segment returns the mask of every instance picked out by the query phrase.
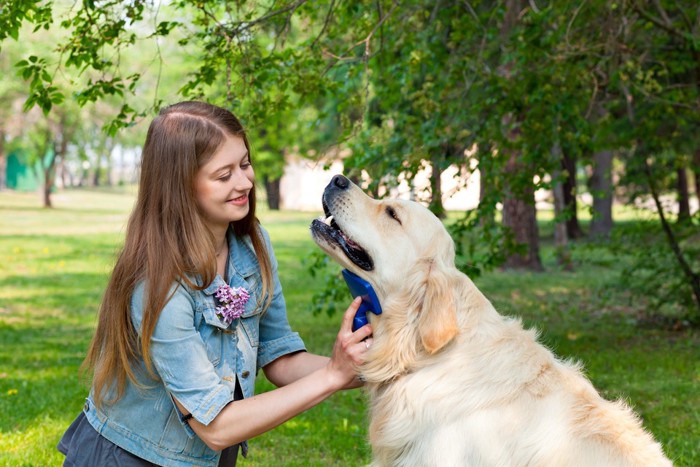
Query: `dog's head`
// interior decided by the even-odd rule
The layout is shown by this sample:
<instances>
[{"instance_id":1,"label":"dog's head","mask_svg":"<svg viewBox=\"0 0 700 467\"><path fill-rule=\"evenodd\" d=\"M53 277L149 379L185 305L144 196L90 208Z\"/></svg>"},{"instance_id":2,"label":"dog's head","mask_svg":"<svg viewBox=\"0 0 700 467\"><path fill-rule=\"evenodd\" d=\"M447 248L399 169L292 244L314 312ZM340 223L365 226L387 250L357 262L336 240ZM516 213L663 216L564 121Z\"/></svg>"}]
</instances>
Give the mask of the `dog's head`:
<instances>
[{"instance_id":1,"label":"dog's head","mask_svg":"<svg viewBox=\"0 0 700 467\"><path fill-rule=\"evenodd\" d=\"M323 194L324 218L314 220L311 226L312 235L317 244L338 263L371 283L377 293L385 313L378 317L370 316L376 334L378 330L375 321L394 320L414 329L425 350L432 354L448 343L457 332L454 295L445 276L446 271L454 269L454 243L440 220L424 206L411 201L390 199L376 200L369 197L358 187L343 176L337 175L330 182Z\"/></svg>"}]
</instances>

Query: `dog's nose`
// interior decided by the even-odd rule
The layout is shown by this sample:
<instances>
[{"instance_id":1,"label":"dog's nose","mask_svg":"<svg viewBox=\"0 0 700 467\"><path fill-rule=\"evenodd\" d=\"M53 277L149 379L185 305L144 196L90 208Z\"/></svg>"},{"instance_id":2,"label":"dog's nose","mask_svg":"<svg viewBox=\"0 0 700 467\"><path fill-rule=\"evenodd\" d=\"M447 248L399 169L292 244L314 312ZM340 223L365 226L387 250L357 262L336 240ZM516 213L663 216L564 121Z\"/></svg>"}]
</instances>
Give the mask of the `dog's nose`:
<instances>
[{"instance_id":1,"label":"dog's nose","mask_svg":"<svg viewBox=\"0 0 700 467\"><path fill-rule=\"evenodd\" d=\"M345 177L341 175L335 175L332 179L330 183L332 185L344 190L348 188L349 184L349 180Z\"/></svg>"}]
</instances>

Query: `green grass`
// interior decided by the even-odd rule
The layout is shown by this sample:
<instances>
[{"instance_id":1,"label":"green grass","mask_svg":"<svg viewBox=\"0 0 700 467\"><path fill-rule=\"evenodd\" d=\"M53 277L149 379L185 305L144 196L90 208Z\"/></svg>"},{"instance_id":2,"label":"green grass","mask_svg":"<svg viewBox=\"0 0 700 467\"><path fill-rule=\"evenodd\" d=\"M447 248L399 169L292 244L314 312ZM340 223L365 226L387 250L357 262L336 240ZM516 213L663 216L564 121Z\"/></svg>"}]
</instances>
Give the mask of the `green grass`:
<instances>
[{"instance_id":1,"label":"green grass","mask_svg":"<svg viewBox=\"0 0 700 467\"><path fill-rule=\"evenodd\" d=\"M94 328L97 309L133 203L133 189L116 190L74 190L55 193L55 210L42 209L38 195L0 191L0 419L0 466L61 465L63 458L54 448L64 430L81 409L87 389L79 379L78 370ZM646 310L644 300L629 293L624 287L609 287L619 282L619 262L598 250L575 248L576 273L564 273L556 267L545 224L542 254L547 273L491 272L474 280L502 313L522 316L527 326L539 328L543 342L562 356L581 361L593 383L609 398L624 398L635 408L678 466L700 466L700 333L688 330L672 331L639 327L637 317ZM289 466L360 465L369 462L364 395L359 390L336 394L324 403L264 435L252 440L249 458L239 463L251 466L285 465ZM311 296L319 290L321 281L308 276L304 259L316 250L309 236L308 225L315 213L261 212L261 218L272 236L293 327L299 331L311 351L328 355L339 325L340 315L312 315ZM270 384L260 376L257 391L270 390Z\"/></svg>"}]
</instances>

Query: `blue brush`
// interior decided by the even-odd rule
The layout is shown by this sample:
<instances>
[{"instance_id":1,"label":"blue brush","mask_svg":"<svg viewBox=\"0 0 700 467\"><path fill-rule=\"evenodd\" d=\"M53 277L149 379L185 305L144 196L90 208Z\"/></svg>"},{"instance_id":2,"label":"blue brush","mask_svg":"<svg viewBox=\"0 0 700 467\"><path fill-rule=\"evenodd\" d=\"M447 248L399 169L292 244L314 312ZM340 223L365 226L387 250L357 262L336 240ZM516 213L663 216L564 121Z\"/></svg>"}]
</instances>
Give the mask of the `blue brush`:
<instances>
[{"instance_id":1,"label":"blue brush","mask_svg":"<svg viewBox=\"0 0 700 467\"><path fill-rule=\"evenodd\" d=\"M382 309L377 296L373 288L370 283L346 269L342 269L342 273L348 287L353 297L361 296L362 302L353 320L353 332L368 323L367 313L368 311L378 315L382 313Z\"/></svg>"}]
</instances>

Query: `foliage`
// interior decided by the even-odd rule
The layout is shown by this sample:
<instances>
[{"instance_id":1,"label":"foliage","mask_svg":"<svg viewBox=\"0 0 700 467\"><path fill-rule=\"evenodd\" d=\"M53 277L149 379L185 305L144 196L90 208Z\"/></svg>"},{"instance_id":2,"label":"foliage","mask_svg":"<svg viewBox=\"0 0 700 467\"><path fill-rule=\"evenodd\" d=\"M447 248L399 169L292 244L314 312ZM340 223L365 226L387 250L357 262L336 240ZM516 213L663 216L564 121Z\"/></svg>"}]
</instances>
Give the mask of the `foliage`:
<instances>
[{"instance_id":1,"label":"foliage","mask_svg":"<svg viewBox=\"0 0 700 467\"><path fill-rule=\"evenodd\" d=\"M336 264L322 251L315 250L301 262L307 267L307 271L310 276L320 282L323 286L320 292L313 295L312 299L313 313L317 315L321 313L326 313L329 317L334 315L347 300L348 293Z\"/></svg>"},{"instance_id":2,"label":"foliage","mask_svg":"<svg viewBox=\"0 0 700 467\"><path fill-rule=\"evenodd\" d=\"M492 253L468 259L471 268L486 269L524 248L512 240L521 236L493 219L497 208L513 197L527 204L536 188L548 188L561 163L554 147L580 158L594 172L594 151L615 150L623 175L616 188L631 200L652 190L641 169L650 158L666 169L656 179L662 194L677 190L673 171L690 169L689 154L700 147L698 56L700 14L692 0L553 2L504 1L432 2L421 0L399 3L391 0L343 2L333 0L235 1L206 0L194 3L183 0L161 5L139 0L127 2L86 1L59 12L57 3L18 2L0 12L0 24L8 26L4 38L20 39L23 23L37 29L60 29L54 55L31 52L19 62L19 72L29 80L27 106L37 105L47 113L70 95L82 106L108 99L121 100L115 119L105 125L112 132L135 124L163 103L157 96L147 104L135 104L149 73L126 62L131 50L149 50L155 62L164 63L161 44L173 55L179 46L191 62L190 72L181 75L177 88L185 98L203 98L228 107L243 117L259 155L258 172L264 179L280 177L285 155L298 149L302 155L319 154L332 147L352 150L344 162L347 173L376 195L383 195L402 180L411 184L417 172L427 167L436 175L453 163L467 173L479 169L483 188L480 207L464 224L486 226L483 239ZM443 215L436 176L428 193L414 193ZM56 81L72 69L77 93L66 92Z\"/></svg>"},{"instance_id":3,"label":"foliage","mask_svg":"<svg viewBox=\"0 0 700 467\"><path fill-rule=\"evenodd\" d=\"M652 311L646 318L652 324L659 324L669 327L686 327L697 322L698 315L689 311L694 309L694 300L692 291L673 255L668 250L667 245L658 245L658 239L664 235L660 227L654 223L644 222L636 225L624 226L617 230L609 246L616 252L616 257L628 257L628 265L621 269L619 280L614 284L629 289L633 297L643 297ZM677 228L676 232L687 256L691 260L694 271L700 269L700 248L697 225L688 224ZM655 323L654 320L661 320L661 323Z\"/></svg>"},{"instance_id":4,"label":"foliage","mask_svg":"<svg viewBox=\"0 0 700 467\"><path fill-rule=\"evenodd\" d=\"M459 239L455 242L456 261L457 267L464 273L473 278L477 277L502 265L505 260L506 252L522 252L524 246L516 243L509 231L502 228L492 219L475 210L468 210L465 215L448 225L448 230L453 238Z\"/></svg>"}]
</instances>

